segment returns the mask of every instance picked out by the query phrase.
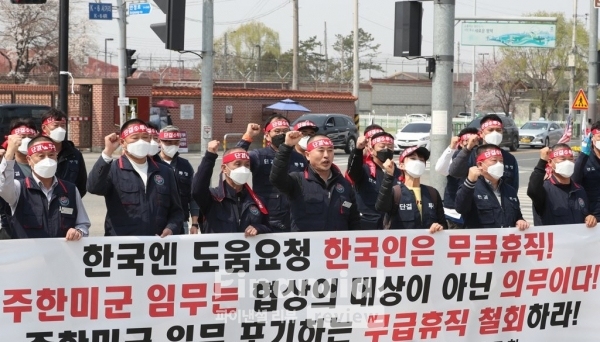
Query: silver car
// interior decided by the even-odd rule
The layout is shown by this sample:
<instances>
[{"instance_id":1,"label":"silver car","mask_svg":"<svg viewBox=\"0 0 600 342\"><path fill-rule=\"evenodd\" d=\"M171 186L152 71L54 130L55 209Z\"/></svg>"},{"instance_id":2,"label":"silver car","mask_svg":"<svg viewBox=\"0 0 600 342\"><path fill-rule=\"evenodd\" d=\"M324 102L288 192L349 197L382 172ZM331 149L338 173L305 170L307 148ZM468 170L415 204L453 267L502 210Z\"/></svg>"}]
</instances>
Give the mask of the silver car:
<instances>
[{"instance_id":1,"label":"silver car","mask_svg":"<svg viewBox=\"0 0 600 342\"><path fill-rule=\"evenodd\" d=\"M557 123L550 121L530 121L523 125L519 130L519 146L521 147L525 146L536 147L543 147L547 146L550 147L557 143L564 134L564 129L560 127Z\"/></svg>"}]
</instances>

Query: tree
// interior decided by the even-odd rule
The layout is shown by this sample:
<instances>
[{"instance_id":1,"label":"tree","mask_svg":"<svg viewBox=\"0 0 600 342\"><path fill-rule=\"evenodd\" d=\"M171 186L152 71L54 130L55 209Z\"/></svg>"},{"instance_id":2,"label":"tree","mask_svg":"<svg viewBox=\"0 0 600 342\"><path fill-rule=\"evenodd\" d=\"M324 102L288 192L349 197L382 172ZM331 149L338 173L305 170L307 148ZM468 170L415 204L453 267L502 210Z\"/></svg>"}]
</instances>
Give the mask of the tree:
<instances>
[{"instance_id":1,"label":"tree","mask_svg":"<svg viewBox=\"0 0 600 342\"><path fill-rule=\"evenodd\" d=\"M521 84L521 79L512 66L505 60L497 58L495 54L492 58L484 59L478 67L477 77L479 88L476 94L476 101L482 109L497 112L503 112L508 114L513 111L514 103L514 99Z\"/></svg>"},{"instance_id":2,"label":"tree","mask_svg":"<svg viewBox=\"0 0 600 342\"><path fill-rule=\"evenodd\" d=\"M501 51L507 64L511 66L515 72L534 92L537 98L536 104L541 110L543 116L561 111L565 101L568 97L568 83L569 71L567 67L568 63L568 56L571 50L572 28L573 20L567 21L563 13L536 12L525 16L557 17L556 30L556 47L551 49L533 48L502 48ZM578 49L575 58L576 72L575 85L584 86L587 67L586 64L588 40L587 32L582 22L578 22L576 36L576 45Z\"/></svg>"},{"instance_id":3,"label":"tree","mask_svg":"<svg viewBox=\"0 0 600 342\"><path fill-rule=\"evenodd\" d=\"M338 34L335 37L335 41L333 48L340 56L340 62L334 64L333 77L340 82L353 80L353 52L354 36L352 31L349 35L345 36ZM374 44L375 38L370 34L359 28L358 36L359 44L359 70L366 70L383 71L382 67L378 64L371 63L370 60L378 56L380 44Z\"/></svg>"},{"instance_id":4,"label":"tree","mask_svg":"<svg viewBox=\"0 0 600 342\"><path fill-rule=\"evenodd\" d=\"M58 0L48 0L47 4L37 5L16 5L6 1L0 1L0 19L4 24L0 29L0 45L4 47L0 54L6 61L10 70L8 74L14 83L24 83L30 81L32 71L39 68L39 72L58 71L58 55L59 7ZM69 30L70 38L69 57L73 65L81 62L96 48L92 35L96 26L85 17L79 14L77 3L82 1L71 1L70 25Z\"/></svg>"},{"instance_id":5,"label":"tree","mask_svg":"<svg viewBox=\"0 0 600 342\"><path fill-rule=\"evenodd\" d=\"M298 77L301 82L315 82L316 85L319 82L323 82L326 76L328 61L325 60L325 56L319 52L323 45L322 42L318 41L316 36L312 36L306 40L299 41L298 56ZM293 49L291 49L281 55L280 62L282 69L281 75L287 74L291 75L293 71Z\"/></svg>"},{"instance_id":6,"label":"tree","mask_svg":"<svg viewBox=\"0 0 600 342\"><path fill-rule=\"evenodd\" d=\"M240 76L240 74L247 75L258 72L258 62L260 58L262 66L263 57L266 56L278 58L280 53L279 33L260 22L251 22L241 25L235 29L227 32L222 36L215 40L214 45L217 57L215 65L215 70L224 74ZM227 57L224 53L225 39L225 35L227 35ZM261 56L258 56L259 46Z\"/></svg>"}]
</instances>

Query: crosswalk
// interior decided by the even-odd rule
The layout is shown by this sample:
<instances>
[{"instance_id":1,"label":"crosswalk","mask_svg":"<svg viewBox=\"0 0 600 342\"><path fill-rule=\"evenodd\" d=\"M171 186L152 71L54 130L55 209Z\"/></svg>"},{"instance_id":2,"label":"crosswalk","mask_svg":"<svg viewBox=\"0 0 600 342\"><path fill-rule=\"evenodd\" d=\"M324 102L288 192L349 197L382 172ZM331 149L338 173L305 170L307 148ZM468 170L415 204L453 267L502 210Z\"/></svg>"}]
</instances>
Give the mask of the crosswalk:
<instances>
[{"instance_id":1,"label":"crosswalk","mask_svg":"<svg viewBox=\"0 0 600 342\"><path fill-rule=\"evenodd\" d=\"M531 225L533 225L533 212L532 203L531 199L527 196L527 187L520 187L518 192L518 196L521 206L521 211L524 219Z\"/></svg>"}]
</instances>

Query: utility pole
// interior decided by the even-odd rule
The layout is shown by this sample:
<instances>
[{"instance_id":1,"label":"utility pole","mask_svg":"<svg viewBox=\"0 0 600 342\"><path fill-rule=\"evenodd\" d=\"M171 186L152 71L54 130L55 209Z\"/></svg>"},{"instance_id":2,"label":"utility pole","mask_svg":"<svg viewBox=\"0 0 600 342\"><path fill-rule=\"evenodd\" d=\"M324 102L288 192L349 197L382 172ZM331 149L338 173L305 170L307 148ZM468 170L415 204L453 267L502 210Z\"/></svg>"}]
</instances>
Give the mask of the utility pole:
<instances>
[{"instance_id":1,"label":"utility pole","mask_svg":"<svg viewBox=\"0 0 600 342\"><path fill-rule=\"evenodd\" d=\"M456 78L456 82L459 82L460 72L460 52L461 54L460 47L460 42L458 42L457 45L457 69Z\"/></svg>"},{"instance_id":2,"label":"utility pole","mask_svg":"<svg viewBox=\"0 0 600 342\"><path fill-rule=\"evenodd\" d=\"M59 9L59 16L60 20L59 25L59 94L60 104L59 109L68 116L68 94L69 72L68 60L69 50L68 46L69 26L69 0L60 0Z\"/></svg>"},{"instance_id":3,"label":"utility pole","mask_svg":"<svg viewBox=\"0 0 600 342\"><path fill-rule=\"evenodd\" d=\"M126 98L126 83L125 85L127 74L126 65L127 65L126 61L127 57L126 50L127 43L126 42L126 24L127 26L126 9L125 4L123 0L117 0L117 5L119 16L118 20L120 33L118 54L119 76L119 99L123 99ZM119 127L122 127L126 120L126 106L121 103L119 106L120 119L119 123Z\"/></svg>"},{"instance_id":4,"label":"utility pole","mask_svg":"<svg viewBox=\"0 0 600 342\"><path fill-rule=\"evenodd\" d=\"M227 79L228 79L228 34L226 31L224 34L224 59L225 57L224 64L224 78Z\"/></svg>"},{"instance_id":5,"label":"utility pole","mask_svg":"<svg viewBox=\"0 0 600 342\"><path fill-rule=\"evenodd\" d=\"M574 86L575 78L575 66L576 40L577 18L577 0L573 0L573 17L572 40L572 44L571 49L568 60L568 66L570 70L569 100L569 113L573 114L573 109L571 107L574 100L574 96L575 84ZM588 121L582 118L582 124L584 124ZM582 117L585 115L582 112ZM572 118L574 119L573 115L572 114ZM582 126L583 130L584 126Z\"/></svg>"},{"instance_id":6,"label":"utility pole","mask_svg":"<svg viewBox=\"0 0 600 342\"><path fill-rule=\"evenodd\" d=\"M475 112L475 94L477 90L476 87L476 55L477 57L476 51L476 47L474 44L473 49L473 59L472 70L471 91L471 109L470 107L471 114L471 118L474 119L476 115ZM476 17L477 11L477 0L473 0L474 2L474 17Z\"/></svg>"},{"instance_id":7,"label":"utility pole","mask_svg":"<svg viewBox=\"0 0 600 342\"><path fill-rule=\"evenodd\" d=\"M587 95L589 104L588 117L591 118L594 123L598 121L597 106L598 71L598 9L596 8L593 0L591 0L590 3L589 30L589 47L588 64L589 62L588 71L589 78L588 85L588 93Z\"/></svg>"},{"instance_id":8,"label":"utility pole","mask_svg":"<svg viewBox=\"0 0 600 342\"><path fill-rule=\"evenodd\" d=\"M325 21L324 26L324 55L326 64L325 65L325 84L328 85L329 71L329 67L328 69L329 64L328 57L328 53L327 34L327 25Z\"/></svg>"},{"instance_id":9,"label":"utility pole","mask_svg":"<svg viewBox=\"0 0 600 342\"><path fill-rule=\"evenodd\" d=\"M104 78L107 78L107 42L109 41L113 41L113 38L105 38L105 42L104 59Z\"/></svg>"},{"instance_id":10,"label":"utility pole","mask_svg":"<svg viewBox=\"0 0 600 342\"><path fill-rule=\"evenodd\" d=\"M360 111L359 102L359 83L360 79L359 60L359 25L359 0L354 0L354 31L353 62L353 94L356 98L355 107L355 115L359 115Z\"/></svg>"},{"instance_id":11,"label":"utility pole","mask_svg":"<svg viewBox=\"0 0 600 342\"><path fill-rule=\"evenodd\" d=\"M454 43L455 0L436 0L434 3L434 25L433 58L435 58L435 70L433 74L432 89L432 123L430 147L431 155L429 160L433 161L437 161L441 156L450 141L452 135L453 89ZM437 189L441 193L443 193L446 181L445 177L436 172L434 168L430 169L430 185ZM431 67L431 61L427 64Z\"/></svg>"},{"instance_id":12,"label":"utility pole","mask_svg":"<svg viewBox=\"0 0 600 342\"><path fill-rule=\"evenodd\" d=\"M202 41L202 54L203 52L202 69L201 98L201 156L206 152L208 144L212 139L213 111L213 60L214 56L213 52L214 26L214 0L203 0Z\"/></svg>"},{"instance_id":13,"label":"utility pole","mask_svg":"<svg viewBox=\"0 0 600 342\"><path fill-rule=\"evenodd\" d=\"M299 49L299 9L298 0L293 0L293 57L292 86L292 90L298 90L298 71L299 67L298 63L299 63L298 59Z\"/></svg>"},{"instance_id":14,"label":"utility pole","mask_svg":"<svg viewBox=\"0 0 600 342\"><path fill-rule=\"evenodd\" d=\"M256 46L258 49L257 67L257 71L258 79L259 83L261 80L261 47L260 45L256 45Z\"/></svg>"}]
</instances>

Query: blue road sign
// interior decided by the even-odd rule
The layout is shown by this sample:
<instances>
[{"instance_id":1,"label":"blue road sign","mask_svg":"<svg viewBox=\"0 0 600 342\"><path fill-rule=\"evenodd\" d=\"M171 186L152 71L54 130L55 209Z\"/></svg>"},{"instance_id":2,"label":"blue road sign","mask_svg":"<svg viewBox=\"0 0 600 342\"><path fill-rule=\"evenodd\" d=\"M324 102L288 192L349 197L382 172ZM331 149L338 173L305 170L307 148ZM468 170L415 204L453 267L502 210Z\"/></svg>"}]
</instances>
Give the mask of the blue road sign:
<instances>
[{"instance_id":1,"label":"blue road sign","mask_svg":"<svg viewBox=\"0 0 600 342\"><path fill-rule=\"evenodd\" d=\"M112 3L89 3L89 20L112 20Z\"/></svg>"},{"instance_id":2,"label":"blue road sign","mask_svg":"<svg viewBox=\"0 0 600 342\"><path fill-rule=\"evenodd\" d=\"M151 5L148 3L133 3L129 4L129 15L146 14L150 14L151 10Z\"/></svg>"}]
</instances>

